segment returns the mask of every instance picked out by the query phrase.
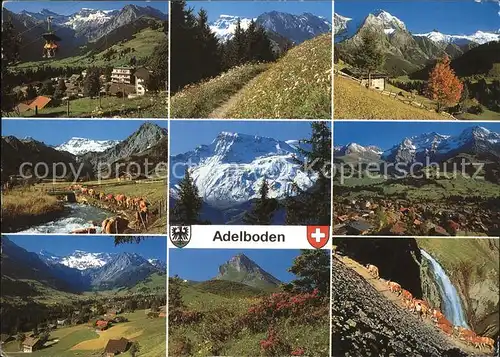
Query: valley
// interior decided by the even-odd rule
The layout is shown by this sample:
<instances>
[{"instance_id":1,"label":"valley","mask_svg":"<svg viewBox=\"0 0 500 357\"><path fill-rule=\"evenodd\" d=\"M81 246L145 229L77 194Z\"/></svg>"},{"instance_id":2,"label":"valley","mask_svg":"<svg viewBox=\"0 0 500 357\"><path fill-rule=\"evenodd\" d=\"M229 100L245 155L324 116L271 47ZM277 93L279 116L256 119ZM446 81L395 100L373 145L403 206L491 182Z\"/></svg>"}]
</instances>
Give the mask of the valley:
<instances>
[{"instance_id":1,"label":"valley","mask_svg":"<svg viewBox=\"0 0 500 357\"><path fill-rule=\"evenodd\" d=\"M167 31L168 3L158 3L152 6L142 6L118 2L113 5L121 7L110 10L103 7L93 9L83 8L78 10L74 5L62 10L58 4L37 12L28 11L21 6L9 5L2 9L5 20L4 30L13 40L4 46L3 71L4 80L2 84L5 99L2 104L2 115L18 117L67 117L90 118L100 117L115 118L125 117L146 118L167 118L167 77L168 50ZM55 52L45 53L44 46L49 46L44 37L48 32L58 38ZM32 51L35 46L40 52ZM68 14L70 8L73 12Z\"/></svg>"},{"instance_id":2,"label":"valley","mask_svg":"<svg viewBox=\"0 0 500 357\"><path fill-rule=\"evenodd\" d=\"M460 25L455 26L456 35L439 32L435 27L448 28L452 26L425 17L425 11L434 7L435 3L421 4L411 13L392 5L378 4L362 5L367 12L361 15L362 8L357 9L342 1L334 14L335 29L334 70L335 76L334 83L336 95L334 99L335 117L339 119L408 119L421 120L428 119L499 120L500 78L497 69L500 63L499 51L500 35L494 25L490 32L472 21L465 31L471 31L471 35L464 35L464 29L459 29ZM445 77L454 83L445 88L442 81ZM494 19L481 17L486 22L481 25L494 24ZM435 9L437 15L446 16L444 8ZM461 4L449 5L450 11ZM416 17L421 18L417 25L414 21Z\"/></svg>"},{"instance_id":3,"label":"valley","mask_svg":"<svg viewBox=\"0 0 500 357\"><path fill-rule=\"evenodd\" d=\"M259 123L257 132L254 127L248 133L229 131L234 128L244 128L247 124L243 122L229 122L219 125L223 131L218 132L212 125L205 122L180 121L171 123L173 133L172 152L177 153L170 158L170 224L260 224L269 225L310 223L329 222L330 218L329 183L327 168L331 153L330 148L331 132L328 124L319 122L275 123ZM193 149L182 153L186 147L186 140L180 138L190 132L190 128L202 130L190 139ZM311 137L290 139L284 136L288 131L296 135ZM255 134L266 133L274 135L279 132L280 139ZM308 164L307 157L318 157L314 165ZM312 141L318 144L316 151L312 151Z\"/></svg>"},{"instance_id":4,"label":"valley","mask_svg":"<svg viewBox=\"0 0 500 357\"><path fill-rule=\"evenodd\" d=\"M236 2L228 2L229 9L239 15L218 14L219 9L209 4L202 5L189 1L179 1L172 8L172 52L171 115L175 118L249 118L326 119L331 118L331 68L332 44L331 3L325 3L317 8L318 13L311 13L304 6L304 12L300 13L301 4L297 4L292 12L277 2L272 4L273 9L269 11L271 3L258 5L267 10L254 18L243 15L249 10ZM197 22L202 27L191 27Z\"/></svg>"},{"instance_id":5,"label":"valley","mask_svg":"<svg viewBox=\"0 0 500 357\"><path fill-rule=\"evenodd\" d=\"M108 234L123 233L154 233L161 234L166 232L166 185L168 145L167 130L152 122L138 124L131 122L132 135L125 129L120 140L94 140L75 136L65 143L51 146L32 138L19 139L11 135L2 137L2 149L7 153L2 157L3 217L2 232L47 233L104 233ZM68 133L81 130L91 133L97 125L101 128L113 127L112 122L66 122ZM42 132L51 125L50 121L36 123ZM10 121L3 125L14 128L17 121ZM54 142L49 132L48 141Z\"/></svg>"},{"instance_id":6,"label":"valley","mask_svg":"<svg viewBox=\"0 0 500 357\"><path fill-rule=\"evenodd\" d=\"M498 238L482 239L395 238L387 239L377 238L356 239L339 237L334 239L333 290L333 317L334 321L333 340L333 356L346 352L350 355L374 353L418 353L430 356L454 355L458 356L493 355L493 344L498 335L498 264L500 255ZM414 307L417 302L430 308L423 317L419 317ZM374 337L379 341L391 341L388 343L369 343ZM486 338L489 344L480 345L479 337ZM354 304L358 310L351 310ZM355 332L362 333L355 337ZM396 259L386 259L390 256Z\"/></svg>"},{"instance_id":7,"label":"valley","mask_svg":"<svg viewBox=\"0 0 500 357\"><path fill-rule=\"evenodd\" d=\"M2 336L10 337L2 344L2 351L9 357L27 349L35 356L100 356L115 340L126 339L123 352L135 350L138 356L157 356L165 351L166 265L165 261L166 243L162 238L144 237L130 241L99 236L72 238L65 236L37 236L2 236L2 287L1 300ZM62 247L61 242L72 240L71 245ZM59 251L61 255L51 253L43 248ZM38 254L32 251L35 247L42 247ZM148 258L142 254L152 254L158 255Z\"/></svg>"},{"instance_id":8,"label":"valley","mask_svg":"<svg viewBox=\"0 0 500 357\"><path fill-rule=\"evenodd\" d=\"M488 129L477 126L463 126L453 135L440 134L436 132L429 132L406 137L385 151L373 145L363 146L352 142L346 145L336 145L334 152L334 163L337 172L334 179L333 222L335 235L365 235L388 236L408 235L425 236L498 236L500 213L498 164L500 155L498 144L500 138L497 127L493 125ZM406 126L402 123L392 129L404 132ZM339 135L350 126L346 123L345 127L337 126ZM382 126L372 125L371 130L381 130ZM419 123L424 131L428 124Z\"/></svg>"},{"instance_id":9,"label":"valley","mask_svg":"<svg viewBox=\"0 0 500 357\"><path fill-rule=\"evenodd\" d=\"M270 355L296 355L329 356L329 314L328 297L330 264L328 254L321 250L299 251L273 251L253 250L246 252L236 252L208 250L199 251L174 249L170 251L169 310L169 354L174 355L188 354L205 356L222 355L254 356L258 352ZM204 265L203 275L211 280L193 281L194 274L189 274L185 261L190 256L200 258L195 265ZM299 266L299 260L316 268L320 272L307 287L299 288L300 282L306 275ZM289 274L288 282L283 282L271 274L283 276L288 266L295 276ZM214 256L221 257L218 275L216 260L210 259L211 265L202 256ZM257 264L255 260L265 263L267 267L275 265L274 270L266 271ZM271 254L274 258L273 262L263 260ZM224 264L222 256L230 257Z\"/></svg>"}]
</instances>

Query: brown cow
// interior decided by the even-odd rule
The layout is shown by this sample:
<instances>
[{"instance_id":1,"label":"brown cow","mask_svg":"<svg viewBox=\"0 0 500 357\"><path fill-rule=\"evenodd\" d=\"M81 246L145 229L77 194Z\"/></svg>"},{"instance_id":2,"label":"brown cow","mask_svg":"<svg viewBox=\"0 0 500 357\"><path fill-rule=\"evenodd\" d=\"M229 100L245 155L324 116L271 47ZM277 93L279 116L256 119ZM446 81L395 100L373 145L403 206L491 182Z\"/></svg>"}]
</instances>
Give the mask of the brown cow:
<instances>
[{"instance_id":1,"label":"brown cow","mask_svg":"<svg viewBox=\"0 0 500 357\"><path fill-rule=\"evenodd\" d=\"M432 309L432 318L434 322L436 322L445 317L440 311L436 309Z\"/></svg>"},{"instance_id":2,"label":"brown cow","mask_svg":"<svg viewBox=\"0 0 500 357\"><path fill-rule=\"evenodd\" d=\"M131 197L127 197L126 200L126 208L131 209L133 206L133 198Z\"/></svg>"},{"instance_id":3,"label":"brown cow","mask_svg":"<svg viewBox=\"0 0 500 357\"><path fill-rule=\"evenodd\" d=\"M107 195L103 192L100 192L99 194L99 198L100 200L104 200L106 196Z\"/></svg>"},{"instance_id":4,"label":"brown cow","mask_svg":"<svg viewBox=\"0 0 500 357\"><path fill-rule=\"evenodd\" d=\"M378 279L379 277L379 272L378 268L374 265L370 264L367 264L366 267L368 270L368 271L373 278Z\"/></svg>"},{"instance_id":5,"label":"brown cow","mask_svg":"<svg viewBox=\"0 0 500 357\"><path fill-rule=\"evenodd\" d=\"M410 300L410 302L413 298L412 294L407 290L406 289L402 289L402 293L401 294L403 299L406 300Z\"/></svg>"},{"instance_id":6,"label":"brown cow","mask_svg":"<svg viewBox=\"0 0 500 357\"><path fill-rule=\"evenodd\" d=\"M119 234L124 232L128 227L129 221L125 218L117 216L117 217L108 218L103 221L102 224L102 229L103 233L108 234Z\"/></svg>"},{"instance_id":7,"label":"brown cow","mask_svg":"<svg viewBox=\"0 0 500 357\"><path fill-rule=\"evenodd\" d=\"M391 292L399 294L401 292L401 288L400 284L399 284L395 282L389 281L387 283Z\"/></svg>"},{"instance_id":8,"label":"brown cow","mask_svg":"<svg viewBox=\"0 0 500 357\"><path fill-rule=\"evenodd\" d=\"M452 335L453 331L453 327L447 324L439 324L438 322L437 327L440 329L446 334L450 336Z\"/></svg>"},{"instance_id":9,"label":"brown cow","mask_svg":"<svg viewBox=\"0 0 500 357\"><path fill-rule=\"evenodd\" d=\"M494 350L495 341L491 338L487 337L478 337L479 347L480 351L483 347L493 350Z\"/></svg>"},{"instance_id":10,"label":"brown cow","mask_svg":"<svg viewBox=\"0 0 500 357\"><path fill-rule=\"evenodd\" d=\"M126 196L122 194L119 194L115 196L115 199L118 206L126 205L125 204L126 200Z\"/></svg>"}]
</instances>

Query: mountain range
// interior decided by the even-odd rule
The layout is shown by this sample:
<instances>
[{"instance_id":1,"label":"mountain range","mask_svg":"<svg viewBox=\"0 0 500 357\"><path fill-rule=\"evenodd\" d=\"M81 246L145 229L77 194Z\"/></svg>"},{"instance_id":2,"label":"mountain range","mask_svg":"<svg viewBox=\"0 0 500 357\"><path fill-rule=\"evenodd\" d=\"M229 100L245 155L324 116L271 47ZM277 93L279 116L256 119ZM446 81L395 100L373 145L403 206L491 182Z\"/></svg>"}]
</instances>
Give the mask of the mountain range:
<instances>
[{"instance_id":1,"label":"mountain range","mask_svg":"<svg viewBox=\"0 0 500 357\"><path fill-rule=\"evenodd\" d=\"M218 19L210 23L211 30L224 42L233 37L238 19L240 19L242 28L247 29L252 20L258 25L266 29L272 40L276 40L276 35L298 44L324 33L330 32L332 28L332 24L328 19L309 13L305 13L298 15L276 11L272 11L263 13L255 18L246 18L230 15L220 15Z\"/></svg>"},{"instance_id":2,"label":"mountain range","mask_svg":"<svg viewBox=\"0 0 500 357\"><path fill-rule=\"evenodd\" d=\"M52 16L52 30L61 38L60 57L72 56L92 50L104 50L121 41L131 39L133 35L143 29L167 20L168 15L151 6L140 6L129 4L120 9L110 10L104 10L83 8L70 15L62 15L47 9L43 9L39 12L31 12L23 10L19 13L14 13L3 7L3 19L10 18L15 28L15 32L19 34L21 41L20 54L21 60L40 60L40 55L31 49L35 47L42 49L44 41L41 35L47 31L47 18ZM105 42L100 40L105 38Z\"/></svg>"},{"instance_id":3,"label":"mountain range","mask_svg":"<svg viewBox=\"0 0 500 357\"><path fill-rule=\"evenodd\" d=\"M434 132L422 134L405 138L388 149L383 151L373 146L366 147L353 143L343 146L335 146L334 157L339 158L339 157L352 156L366 158L368 154L373 158L392 163L400 163L411 164L417 162L425 163L426 156L429 156L433 162L444 162L459 155L472 155L478 158L495 162L500 162L500 133L492 131L480 126L474 126L466 129L457 135L445 135Z\"/></svg>"},{"instance_id":4,"label":"mountain range","mask_svg":"<svg viewBox=\"0 0 500 357\"><path fill-rule=\"evenodd\" d=\"M354 20L337 14L334 15L336 37L336 46L337 56L346 62L351 64L355 63L355 52L362 40L362 32L369 31L377 33L380 38L386 57L384 70L395 75L409 74L421 69L444 55L448 55L452 58L457 58L477 46L500 40L500 33L479 31L469 35L463 35L443 34L434 29L427 33L412 34L403 21L386 11L380 10L373 13L368 14L359 27L355 24Z\"/></svg>"},{"instance_id":5,"label":"mountain range","mask_svg":"<svg viewBox=\"0 0 500 357\"><path fill-rule=\"evenodd\" d=\"M170 161L170 187L171 205L178 198L179 188L179 183L184 176L185 169L189 168L191 176L205 204L204 211L212 222L236 217L243 211L247 210L251 201L259 196L259 191L264 177L269 183L269 197L281 199L289 195L294 182L303 190L307 190L314 185L316 177L310 173L306 173L293 158L305 159L298 149L301 145L297 140L282 141L271 138L231 132L220 132L210 145L201 145L188 152L171 156ZM308 149L305 145L303 149Z\"/></svg>"},{"instance_id":6,"label":"mountain range","mask_svg":"<svg viewBox=\"0 0 500 357\"><path fill-rule=\"evenodd\" d=\"M1 146L2 152L6 155L2 155L2 175L18 175L20 166L24 162L44 162L49 164L60 162L72 164L76 167L83 163L82 175L89 175L93 177L97 175L99 163L106 163L114 167L121 163L135 162L141 164L147 159L154 164L167 161L168 149L168 140L167 129L161 127L156 124L145 122L133 133L123 141L109 140L95 140L83 138L73 138L63 144L53 147L37 140L32 138L19 139L13 136L2 137Z\"/></svg>"},{"instance_id":7,"label":"mountain range","mask_svg":"<svg viewBox=\"0 0 500 357\"><path fill-rule=\"evenodd\" d=\"M2 237L2 279L10 279L16 281L35 280L57 290L73 292L79 292L93 290L105 290L126 287L132 287L153 274L166 274L166 264L156 259L147 259L136 253L94 253L77 250L66 256L59 256L42 250L39 254L30 252L14 243L7 237Z\"/></svg>"}]
</instances>

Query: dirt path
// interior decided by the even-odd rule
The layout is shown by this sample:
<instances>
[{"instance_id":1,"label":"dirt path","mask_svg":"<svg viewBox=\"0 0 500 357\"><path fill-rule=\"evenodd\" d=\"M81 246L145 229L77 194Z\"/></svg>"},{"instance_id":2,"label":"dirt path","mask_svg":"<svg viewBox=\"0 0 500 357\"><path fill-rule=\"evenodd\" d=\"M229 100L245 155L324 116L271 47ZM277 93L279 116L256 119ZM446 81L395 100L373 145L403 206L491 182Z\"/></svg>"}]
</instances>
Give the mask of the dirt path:
<instances>
[{"instance_id":1,"label":"dirt path","mask_svg":"<svg viewBox=\"0 0 500 357\"><path fill-rule=\"evenodd\" d=\"M363 265L352 259L346 256L337 255L335 256L348 267L353 270L366 280L371 285L384 297L403 309L405 309L402 299L395 294L389 291L388 286L382 280L374 278ZM484 352L470 346L466 345L460 341L445 334L440 329L436 328L442 335L446 337L449 342L455 345L462 350L472 353L482 355L486 355ZM430 326L434 326L434 322L426 318L423 322Z\"/></svg>"},{"instance_id":2,"label":"dirt path","mask_svg":"<svg viewBox=\"0 0 500 357\"><path fill-rule=\"evenodd\" d=\"M208 115L208 118L215 118L219 119L228 118L228 112L234 105L242 96L245 90L254 83L259 76L266 71L264 71L253 78L249 81L237 92L230 97L227 101L223 103Z\"/></svg>"}]
</instances>

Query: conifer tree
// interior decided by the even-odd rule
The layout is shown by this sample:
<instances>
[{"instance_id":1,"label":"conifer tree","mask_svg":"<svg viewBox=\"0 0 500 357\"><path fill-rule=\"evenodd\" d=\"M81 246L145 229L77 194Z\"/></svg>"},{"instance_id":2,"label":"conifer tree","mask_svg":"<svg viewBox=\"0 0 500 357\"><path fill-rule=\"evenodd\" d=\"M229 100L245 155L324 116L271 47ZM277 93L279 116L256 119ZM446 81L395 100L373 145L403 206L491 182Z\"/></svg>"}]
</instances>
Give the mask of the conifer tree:
<instances>
[{"instance_id":1,"label":"conifer tree","mask_svg":"<svg viewBox=\"0 0 500 357\"><path fill-rule=\"evenodd\" d=\"M288 197L286 205L287 211L287 224L307 224L330 225L331 215L331 168L332 142L331 131L326 122L315 122L311 123L312 131L311 139L302 140L301 142L311 147L311 152L299 147L299 151L305 159L301 160L295 157L295 162L300 165L310 176L316 175L317 179L313 187L306 191L299 189L295 184L296 196Z\"/></svg>"},{"instance_id":2,"label":"conifer tree","mask_svg":"<svg viewBox=\"0 0 500 357\"><path fill-rule=\"evenodd\" d=\"M266 30L262 27L256 25L253 20L247 31L247 60L257 62L268 62L274 60L275 56L273 51L271 42L267 34Z\"/></svg>"},{"instance_id":3,"label":"conifer tree","mask_svg":"<svg viewBox=\"0 0 500 357\"><path fill-rule=\"evenodd\" d=\"M185 0L171 1L170 14L171 29L170 38L171 43L170 48L172 55L170 59L171 66L170 77L171 90L175 92L179 90L187 84L195 82L198 76L196 67L197 59L197 51L195 45L195 33L194 28L196 23L192 8L188 10Z\"/></svg>"},{"instance_id":4,"label":"conifer tree","mask_svg":"<svg viewBox=\"0 0 500 357\"><path fill-rule=\"evenodd\" d=\"M177 225L191 225L200 223L200 219L199 217L202 206L202 200L199 196L198 189L195 185L191 177L188 169L186 169L184 178L179 182L180 189L179 194L179 198L176 202L172 210L171 221Z\"/></svg>"},{"instance_id":5,"label":"conifer tree","mask_svg":"<svg viewBox=\"0 0 500 357\"><path fill-rule=\"evenodd\" d=\"M37 97L37 92L33 85L29 84L27 87L26 94L26 98L29 100L31 100Z\"/></svg>"},{"instance_id":6,"label":"conifer tree","mask_svg":"<svg viewBox=\"0 0 500 357\"><path fill-rule=\"evenodd\" d=\"M297 276L298 278L283 286L284 290L298 293L311 292L315 289L318 289L319 295L325 297L329 296L330 292L330 280L331 268L330 257L326 250L316 249L312 250L306 249L308 250L301 250L301 254L295 258L292 267L287 270Z\"/></svg>"},{"instance_id":7,"label":"conifer tree","mask_svg":"<svg viewBox=\"0 0 500 357\"><path fill-rule=\"evenodd\" d=\"M216 36L210 28L208 21L208 13L203 9L201 9L198 14L196 32L197 33L198 49L200 56L198 57L199 63L198 65L201 71L200 75L202 79L216 76L221 70L221 59L220 55L219 42Z\"/></svg>"},{"instance_id":8,"label":"conifer tree","mask_svg":"<svg viewBox=\"0 0 500 357\"><path fill-rule=\"evenodd\" d=\"M63 78L60 78L56 87L53 94L54 94L54 98L59 99L61 99L65 94L67 88L65 82Z\"/></svg>"},{"instance_id":9,"label":"conifer tree","mask_svg":"<svg viewBox=\"0 0 500 357\"><path fill-rule=\"evenodd\" d=\"M99 95L100 87L100 74L98 69L96 68L90 68L87 70L87 74L84 81L84 95L90 97L94 97Z\"/></svg>"},{"instance_id":10,"label":"conifer tree","mask_svg":"<svg viewBox=\"0 0 500 357\"><path fill-rule=\"evenodd\" d=\"M252 225L271 225L274 213L278 207L278 203L276 199L268 197L269 193L269 186L266 179L264 179L261 186L259 191L260 195L259 199L257 199L252 210L252 211L246 213L243 219L244 223Z\"/></svg>"},{"instance_id":11,"label":"conifer tree","mask_svg":"<svg viewBox=\"0 0 500 357\"><path fill-rule=\"evenodd\" d=\"M365 29L361 35L361 44L357 49L355 55L356 60L355 61L358 66L364 70L365 70L368 76L368 87L371 87L371 76L373 72L381 68L385 62L385 55L382 48L381 39L378 33L374 31Z\"/></svg>"}]
</instances>

